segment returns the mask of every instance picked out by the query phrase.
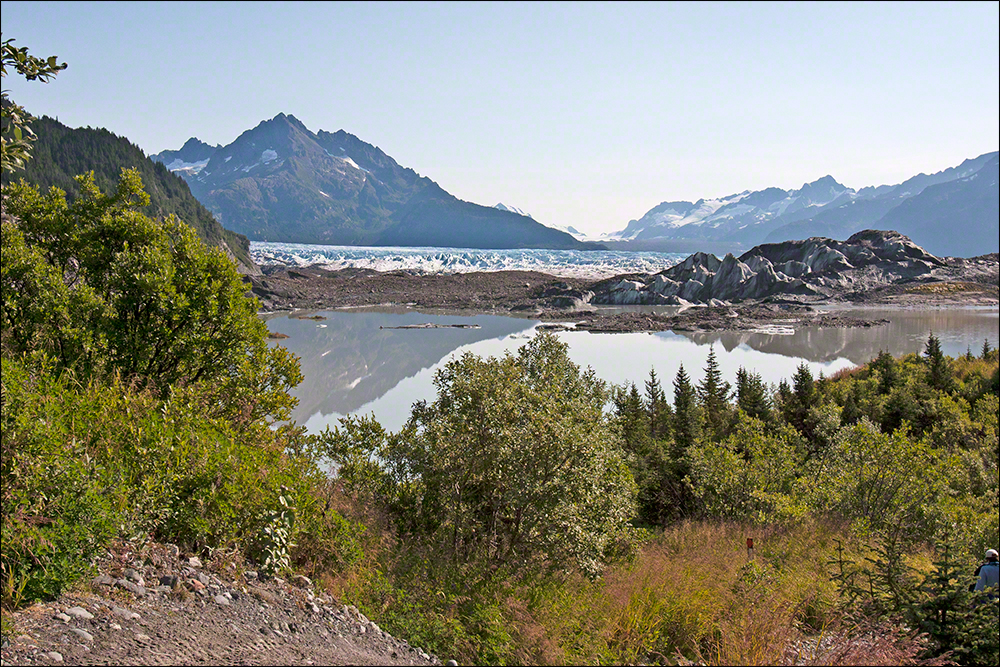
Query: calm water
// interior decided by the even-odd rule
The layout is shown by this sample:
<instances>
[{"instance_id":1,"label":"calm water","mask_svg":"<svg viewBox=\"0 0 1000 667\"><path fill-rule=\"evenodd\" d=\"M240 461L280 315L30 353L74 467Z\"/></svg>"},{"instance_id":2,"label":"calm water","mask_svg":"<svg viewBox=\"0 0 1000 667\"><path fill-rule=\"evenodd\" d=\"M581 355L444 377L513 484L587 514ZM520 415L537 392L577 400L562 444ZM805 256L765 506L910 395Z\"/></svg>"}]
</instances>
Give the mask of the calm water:
<instances>
[{"instance_id":1,"label":"calm water","mask_svg":"<svg viewBox=\"0 0 1000 667\"><path fill-rule=\"evenodd\" d=\"M304 382L292 392L301 400L293 418L314 433L335 424L345 414L373 414L387 429L398 430L404 423L415 400L434 400L433 374L449 360L468 351L481 356L499 356L524 344L539 323L535 320L492 316L427 315L403 309L321 312L324 322L278 316L268 320L269 330L290 336L279 343L301 357ZM857 313L864 317L889 319L891 324L865 329L846 329L813 327L775 333L679 333L593 334L585 332L564 332L557 335L569 345L569 355L576 364L593 367L599 378L618 384L633 382L641 385L654 367L670 397L670 383L682 363L694 381L700 381L709 350L713 346L725 379L733 383L740 366L760 373L769 384L791 377L799 363L806 361L814 375L831 373L866 362L883 349L895 355L921 351L931 330L941 339L945 353L956 357L970 348L977 354L985 339L996 349L1000 319L997 308L983 309L944 309L931 311L866 309ZM478 328L389 329L393 327L428 323L471 325Z\"/></svg>"}]
</instances>

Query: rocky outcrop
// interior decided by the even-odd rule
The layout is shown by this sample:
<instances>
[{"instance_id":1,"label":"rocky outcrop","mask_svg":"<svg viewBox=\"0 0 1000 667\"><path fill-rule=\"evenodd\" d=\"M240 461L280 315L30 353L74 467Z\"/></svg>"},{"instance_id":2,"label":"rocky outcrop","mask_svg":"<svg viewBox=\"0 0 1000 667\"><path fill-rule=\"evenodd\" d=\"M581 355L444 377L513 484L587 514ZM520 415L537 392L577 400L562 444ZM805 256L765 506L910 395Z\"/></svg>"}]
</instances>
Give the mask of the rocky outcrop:
<instances>
[{"instance_id":1,"label":"rocky outcrop","mask_svg":"<svg viewBox=\"0 0 1000 667\"><path fill-rule=\"evenodd\" d=\"M732 302L759 301L777 297L816 298L829 297L848 292L874 289L901 281L922 278L932 279L934 271L946 265L943 261L925 251L898 232L868 230L857 233L844 241L816 237L804 240L760 245L738 257L728 254L721 260L711 254L697 252L676 265L653 275L616 277L594 285L592 302L598 304L635 304L652 305L723 304Z\"/></svg>"}]
</instances>

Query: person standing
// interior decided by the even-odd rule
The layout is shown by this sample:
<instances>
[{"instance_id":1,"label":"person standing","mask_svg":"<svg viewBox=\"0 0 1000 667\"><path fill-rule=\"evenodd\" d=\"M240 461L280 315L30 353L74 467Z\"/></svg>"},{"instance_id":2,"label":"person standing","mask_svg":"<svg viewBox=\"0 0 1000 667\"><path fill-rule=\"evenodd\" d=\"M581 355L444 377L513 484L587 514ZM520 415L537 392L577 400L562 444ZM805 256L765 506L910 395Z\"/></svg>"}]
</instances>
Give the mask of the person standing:
<instances>
[{"instance_id":1,"label":"person standing","mask_svg":"<svg viewBox=\"0 0 1000 667\"><path fill-rule=\"evenodd\" d=\"M974 573L979 577L973 589L977 592L984 591L990 588L997 589L1000 584L1000 562L998 562L998 552L993 549L988 549L985 555L987 561L980 565ZM991 599L996 598L997 594L996 590L989 593Z\"/></svg>"}]
</instances>

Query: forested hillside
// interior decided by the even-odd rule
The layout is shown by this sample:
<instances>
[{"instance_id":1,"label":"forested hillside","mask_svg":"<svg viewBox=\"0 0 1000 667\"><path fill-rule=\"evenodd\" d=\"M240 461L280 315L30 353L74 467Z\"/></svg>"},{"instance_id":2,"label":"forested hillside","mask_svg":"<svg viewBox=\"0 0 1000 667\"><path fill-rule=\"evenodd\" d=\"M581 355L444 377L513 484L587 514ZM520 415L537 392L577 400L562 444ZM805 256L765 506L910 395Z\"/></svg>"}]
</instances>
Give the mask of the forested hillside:
<instances>
[{"instance_id":1,"label":"forested hillside","mask_svg":"<svg viewBox=\"0 0 1000 667\"><path fill-rule=\"evenodd\" d=\"M33 156L22 169L11 175L3 174L3 182L22 178L44 190L54 186L64 190L71 201L79 195L80 187L73 179L78 175L93 170L97 186L106 191L115 189L123 168L136 168L151 202L143 211L148 216L161 217L173 214L196 230L199 236L209 244L229 251L238 260L242 272L257 272L256 268L249 256L249 241L244 236L223 228L210 212L192 195L186 182L159 163L147 158L141 149L128 140L102 128L70 128L50 117L44 116L30 123L37 137L32 146Z\"/></svg>"}]
</instances>

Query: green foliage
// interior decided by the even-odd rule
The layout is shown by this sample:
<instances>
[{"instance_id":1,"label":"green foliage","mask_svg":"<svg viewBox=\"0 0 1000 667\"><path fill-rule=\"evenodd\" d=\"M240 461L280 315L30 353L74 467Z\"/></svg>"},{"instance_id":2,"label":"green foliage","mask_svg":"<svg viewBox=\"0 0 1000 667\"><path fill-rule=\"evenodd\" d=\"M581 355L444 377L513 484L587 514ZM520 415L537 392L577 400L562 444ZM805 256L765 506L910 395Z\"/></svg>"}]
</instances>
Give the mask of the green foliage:
<instances>
[{"instance_id":1,"label":"green foliage","mask_svg":"<svg viewBox=\"0 0 1000 667\"><path fill-rule=\"evenodd\" d=\"M359 559L358 538L364 531L318 501L330 483L319 470L309 439L295 426L277 427L295 403L287 391L301 379L297 360L282 348L268 346L265 328L232 263L217 249L208 249L189 227L173 219L154 221L139 212L148 201L136 172L125 171L114 195L101 194L91 175L78 179L82 194L70 205L58 189L45 196L23 182L5 189L5 209L14 216L2 225L2 458L2 555L0 559L0 593L4 606L51 597L85 574L111 538L149 536L193 549L239 548L269 572L305 562L344 568Z\"/></svg>"},{"instance_id":2,"label":"green foliage","mask_svg":"<svg viewBox=\"0 0 1000 667\"><path fill-rule=\"evenodd\" d=\"M44 116L31 123L39 135L32 148L32 156L15 180L9 174L2 174L4 187L21 178L45 193L53 187L63 190L71 203L85 194L75 176L93 171L95 185L102 191L109 192L116 190L123 168L137 169L150 200L138 210L145 215L158 220L174 216L192 227L208 245L218 247L246 267L253 265L249 255L249 241L243 236L224 229L211 213L192 195L186 182L163 165L148 158L139 147L105 129L85 128L72 129L54 119Z\"/></svg>"},{"instance_id":3,"label":"green foliage","mask_svg":"<svg viewBox=\"0 0 1000 667\"><path fill-rule=\"evenodd\" d=\"M262 527L257 539L250 548L249 553L260 565L263 572L270 574L288 568L291 561L290 549L296 546L291 540L295 521L295 508L291 506L284 495L278 497L281 508L272 512L260 515L258 523Z\"/></svg>"},{"instance_id":4,"label":"green foliage","mask_svg":"<svg viewBox=\"0 0 1000 667\"><path fill-rule=\"evenodd\" d=\"M997 664L1000 659L1000 613L995 595L992 600L986 594L970 592L968 582L972 578L955 562L950 544L939 545L939 559L934 562L934 570L925 576L920 588L921 598L907 607L906 611L912 622L931 637L935 644L930 655L948 654L961 665Z\"/></svg>"},{"instance_id":5,"label":"green foliage","mask_svg":"<svg viewBox=\"0 0 1000 667\"><path fill-rule=\"evenodd\" d=\"M941 349L940 340L932 333L931 333L926 344L924 353L927 359L928 377L927 381L930 387L942 391L946 391L951 388L952 377L949 365Z\"/></svg>"},{"instance_id":6,"label":"green foliage","mask_svg":"<svg viewBox=\"0 0 1000 667\"><path fill-rule=\"evenodd\" d=\"M35 134L28 125L35 119L21 107L10 100L5 89L0 100L0 172L5 173L23 168L30 156ZM46 82L68 66L64 63L59 64L56 55L43 59L29 54L27 47L17 47L13 45L14 39L5 39L0 46L0 78L6 78L9 67L27 80Z\"/></svg>"},{"instance_id":7,"label":"green foliage","mask_svg":"<svg viewBox=\"0 0 1000 667\"><path fill-rule=\"evenodd\" d=\"M651 366L649 378L645 384L645 402L650 422L650 435L656 440L663 440L671 437L672 409L667 399L654 369Z\"/></svg>"},{"instance_id":8,"label":"green foliage","mask_svg":"<svg viewBox=\"0 0 1000 667\"><path fill-rule=\"evenodd\" d=\"M543 564L560 569L571 564L592 576L597 575L620 539L627 537L626 523L634 511L635 486L625 460L618 437L601 412L608 396L602 383L570 362L564 344L551 334L540 334L515 354L485 359L469 354L447 364L434 378L438 394L433 404L417 404L405 429L395 437L366 430L365 425L349 419L331 438L330 457L346 465L339 473L351 484L358 485L357 475L379 479L373 485L403 536L451 562L484 563L515 572Z\"/></svg>"},{"instance_id":9,"label":"green foliage","mask_svg":"<svg viewBox=\"0 0 1000 667\"><path fill-rule=\"evenodd\" d=\"M772 409L765 384L760 374L748 371L741 366L736 373L736 408L751 417L759 419L765 423L769 423L772 418Z\"/></svg>"},{"instance_id":10,"label":"green foliage","mask_svg":"<svg viewBox=\"0 0 1000 667\"><path fill-rule=\"evenodd\" d=\"M672 442L670 438L672 412L653 369L646 384L646 401L641 398L634 384L622 389L615 388L612 392L612 400L615 407L615 416L623 436L626 451L629 455L630 466L638 491L637 499L638 505L637 523L646 526L662 526L677 518L686 492L678 467L680 461L671 457Z\"/></svg>"},{"instance_id":11,"label":"green foliage","mask_svg":"<svg viewBox=\"0 0 1000 667\"><path fill-rule=\"evenodd\" d=\"M237 431L227 420L205 416L205 393L194 388L176 389L163 401L147 392L137 392L118 380L105 384L95 380L80 382L72 373L4 357L2 378L3 586L16 589L26 582L21 594L26 600L50 597L87 571L91 560L113 535L149 535L197 550L204 547L234 546L248 548L274 524L275 509L292 500L303 515L317 511L311 491L324 480L311 460L285 454L296 431L278 430Z\"/></svg>"},{"instance_id":12,"label":"green foliage","mask_svg":"<svg viewBox=\"0 0 1000 667\"><path fill-rule=\"evenodd\" d=\"M700 412L698 405L696 392L690 381L689 377L681 364L673 382L674 392L674 449L672 453L675 458L679 458L701 437Z\"/></svg>"},{"instance_id":13,"label":"green foliage","mask_svg":"<svg viewBox=\"0 0 1000 667\"><path fill-rule=\"evenodd\" d=\"M231 262L217 249L208 249L189 227L172 218L156 222L138 211L148 202L137 172L125 170L114 195L101 194L91 175L78 178L81 195L70 205L61 191L54 189L46 196L22 182L6 188L6 209L18 221L3 223L4 264L2 317L5 352L17 355L41 352L53 356L61 367L106 377L117 373L141 387L149 387L164 397L169 386L197 383L213 388L217 414L228 414L236 423L287 419L292 402L286 391L301 379L297 362L282 348L267 346L265 326L256 315L256 303L245 297L245 287Z\"/></svg>"},{"instance_id":14,"label":"green foliage","mask_svg":"<svg viewBox=\"0 0 1000 667\"><path fill-rule=\"evenodd\" d=\"M728 520L757 523L782 523L804 516L805 510L797 493L799 460L796 453L794 432L786 428L777 433L770 433L763 422L740 411L734 433L721 443L703 443L689 449L687 453L689 476L687 481L706 514Z\"/></svg>"},{"instance_id":15,"label":"green foliage","mask_svg":"<svg viewBox=\"0 0 1000 667\"><path fill-rule=\"evenodd\" d=\"M713 345L709 351L706 363L705 375L697 390L701 403L704 419L706 436L716 441L721 440L727 434L731 417L729 401L731 390L730 384L722 380L721 374L714 350Z\"/></svg>"},{"instance_id":16,"label":"green foliage","mask_svg":"<svg viewBox=\"0 0 1000 667\"><path fill-rule=\"evenodd\" d=\"M826 457L813 467L810 495L810 505L820 511L830 512L853 522L864 532L903 528L927 535L935 529L931 519L934 503L942 489L942 476L934 454L926 442L913 440L902 430L886 435L866 419L838 433Z\"/></svg>"}]
</instances>

